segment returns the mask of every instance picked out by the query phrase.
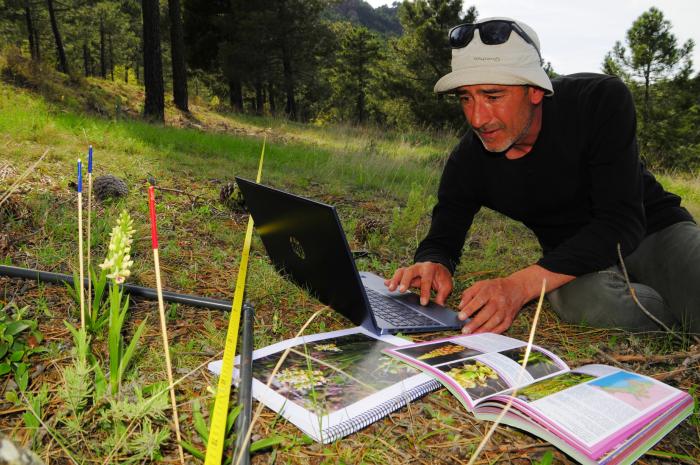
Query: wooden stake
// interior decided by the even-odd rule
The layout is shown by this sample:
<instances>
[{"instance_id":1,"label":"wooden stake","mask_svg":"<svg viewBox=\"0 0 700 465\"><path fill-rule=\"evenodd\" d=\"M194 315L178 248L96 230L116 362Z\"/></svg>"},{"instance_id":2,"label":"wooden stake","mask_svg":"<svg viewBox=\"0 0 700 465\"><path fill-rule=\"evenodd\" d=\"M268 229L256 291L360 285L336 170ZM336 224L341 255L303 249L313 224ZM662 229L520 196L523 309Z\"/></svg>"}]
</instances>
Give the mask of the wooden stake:
<instances>
[{"instance_id":1,"label":"wooden stake","mask_svg":"<svg viewBox=\"0 0 700 465\"><path fill-rule=\"evenodd\" d=\"M181 465L184 465L184 456L181 444L181 439L177 408L169 349L162 288L159 260L157 230L154 187L150 186L148 191L149 197L149 205L151 225L152 246L153 250L156 281L161 328L168 380L170 387L170 395L173 414L173 419Z\"/></svg>"},{"instance_id":2,"label":"wooden stake","mask_svg":"<svg viewBox=\"0 0 700 465\"><path fill-rule=\"evenodd\" d=\"M520 383L522 382L531 351L545 294L546 290L546 279L543 279L541 292L533 320L531 329L526 348L523 361L516 380L516 387L511 391L509 400L495 420L490 428L479 444L469 460L468 465L474 465L479 455L511 407L514 399L516 398Z\"/></svg>"},{"instance_id":3,"label":"wooden stake","mask_svg":"<svg viewBox=\"0 0 700 465\"><path fill-rule=\"evenodd\" d=\"M80 159L77 160L77 177L78 181L77 185L78 195L78 214L79 232L78 236L79 254L79 274L80 300L81 322L81 328L85 328L85 317L84 274L83 240L83 229L82 206L82 163Z\"/></svg>"}]
</instances>

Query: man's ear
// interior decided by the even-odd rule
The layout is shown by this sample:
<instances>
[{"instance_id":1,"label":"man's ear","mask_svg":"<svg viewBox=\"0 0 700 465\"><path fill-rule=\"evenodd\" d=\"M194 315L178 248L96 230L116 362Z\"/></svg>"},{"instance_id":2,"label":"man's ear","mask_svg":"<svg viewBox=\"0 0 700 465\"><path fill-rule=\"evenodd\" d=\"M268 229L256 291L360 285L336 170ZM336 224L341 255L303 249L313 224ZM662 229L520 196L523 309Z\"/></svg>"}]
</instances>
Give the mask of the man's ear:
<instances>
[{"instance_id":1,"label":"man's ear","mask_svg":"<svg viewBox=\"0 0 700 465\"><path fill-rule=\"evenodd\" d=\"M537 105L541 103L543 99L545 94L544 90L538 87L528 86L528 96L530 101L533 105Z\"/></svg>"}]
</instances>

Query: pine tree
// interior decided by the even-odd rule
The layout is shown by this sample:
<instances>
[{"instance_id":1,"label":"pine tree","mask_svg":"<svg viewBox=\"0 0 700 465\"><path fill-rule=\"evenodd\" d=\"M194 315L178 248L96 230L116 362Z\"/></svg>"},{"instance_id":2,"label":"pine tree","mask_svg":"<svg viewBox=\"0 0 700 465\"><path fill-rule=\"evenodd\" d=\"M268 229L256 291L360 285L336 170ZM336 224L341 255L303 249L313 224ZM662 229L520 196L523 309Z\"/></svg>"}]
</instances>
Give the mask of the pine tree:
<instances>
[{"instance_id":1,"label":"pine tree","mask_svg":"<svg viewBox=\"0 0 700 465\"><path fill-rule=\"evenodd\" d=\"M155 121L164 122L164 89L160 37L160 29L159 4L158 0L142 0L143 28L143 53L145 93L144 116Z\"/></svg>"}]
</instances>

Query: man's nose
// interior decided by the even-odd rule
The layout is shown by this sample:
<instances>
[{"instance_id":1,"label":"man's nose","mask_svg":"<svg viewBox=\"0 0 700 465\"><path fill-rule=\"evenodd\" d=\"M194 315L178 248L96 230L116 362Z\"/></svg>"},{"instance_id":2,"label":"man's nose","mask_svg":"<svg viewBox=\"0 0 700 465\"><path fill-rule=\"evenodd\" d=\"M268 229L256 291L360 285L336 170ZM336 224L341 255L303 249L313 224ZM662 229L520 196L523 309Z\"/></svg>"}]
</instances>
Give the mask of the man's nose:
<instances>
[{"instance_id":1,"label":"man's nose","mask_svg":"<svg viewBox=\"0 0 700 465\"><path fill-rule=\"evenodd\" d=\"M485 125L490 121L492 116L490 110L487 105L477 99L473 103L470 120L470 124L475 128L479 128Z\"/></svg>"}]
</instances>

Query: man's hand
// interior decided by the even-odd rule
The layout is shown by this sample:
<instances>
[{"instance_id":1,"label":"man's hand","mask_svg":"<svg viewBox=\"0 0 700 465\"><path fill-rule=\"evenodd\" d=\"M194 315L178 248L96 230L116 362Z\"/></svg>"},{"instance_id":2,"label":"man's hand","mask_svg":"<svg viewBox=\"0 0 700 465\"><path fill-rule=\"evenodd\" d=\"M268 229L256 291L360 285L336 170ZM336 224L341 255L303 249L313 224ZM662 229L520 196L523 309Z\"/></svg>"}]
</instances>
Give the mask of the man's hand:
<instances>
[{"instance_id":1,"label":"man's hand","mask_svg":"<svg viewBox=\"0 0 700 465\"><path fill-rule=\"evenodd\" d=\"M462 332L467 334L487 332L500 333L509 328L517 313L528 300L525 290L518 281L508 277L479 281L464 291L459 306L460 311L458 318L465 320L474 315L471 321L463 327Z\"/></svg>"},{"instance_id":2,"label":"man's hand","mask_svg":"<svg viewBox=\"0 0 700 465\"><path fill-rule=\"evenodd\" d=\"M408 267L398 268L391 279L385 280L385 284L390 291L394 291L398 288L399 292L406 292L410 287L420 288L420 301L421 305L426 305L430 302L431 289L434 289L437 293L435 300L436 303L444 306L447 297L453 289L452 275L444 265L432 262L420 262Z\"/></svg>"},{"instance_id":3,"label":"man's hand","mask_svg":"<svg viewBox=\"0 0 700 465\"><path fill-rule=\"evenodd\" d=\"M546 281L546 292L553 290L573 280L575 276L556 273L547 270L538 265L532 265L503 278L491 279L478 282L463 292L459 307L460 311L459 318L464 320L473 315L473 319L463 327L462 332L466 334L486 332L500 333L509 328L518 312L525 304L539 295L542 287L542 283Z\"/></svg>"}]
</instances>

